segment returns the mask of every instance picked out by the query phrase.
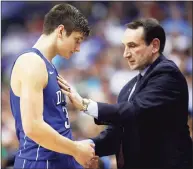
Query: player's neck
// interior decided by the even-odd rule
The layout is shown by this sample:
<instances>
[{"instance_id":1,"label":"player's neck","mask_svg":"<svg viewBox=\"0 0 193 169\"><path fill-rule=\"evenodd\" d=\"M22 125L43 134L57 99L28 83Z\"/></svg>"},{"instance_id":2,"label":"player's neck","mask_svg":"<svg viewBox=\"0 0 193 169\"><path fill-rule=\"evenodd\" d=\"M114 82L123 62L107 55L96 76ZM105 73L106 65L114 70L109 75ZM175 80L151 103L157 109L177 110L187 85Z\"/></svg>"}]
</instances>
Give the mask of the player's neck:
<instances>
[{"instance_id":1,"label":"player's neck","mask_svg":"<svg viewBox=\"0 0 193 169\"><path fill-rule=\"evenodd\" d=\"M41 35L40 37L33 47L38 49L44 56L45 57L51 62L51 61L56 55L54 44L54 42L53 37L44 35Z\"/></svg>"}]
</instances>

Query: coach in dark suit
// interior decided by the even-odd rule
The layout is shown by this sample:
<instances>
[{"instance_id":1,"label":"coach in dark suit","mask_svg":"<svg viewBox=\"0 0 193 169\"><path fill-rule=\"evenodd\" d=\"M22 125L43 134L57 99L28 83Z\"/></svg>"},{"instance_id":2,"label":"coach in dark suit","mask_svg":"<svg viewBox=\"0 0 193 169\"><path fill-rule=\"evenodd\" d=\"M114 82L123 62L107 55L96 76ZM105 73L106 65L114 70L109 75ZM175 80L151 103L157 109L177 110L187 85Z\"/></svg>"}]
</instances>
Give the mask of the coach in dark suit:
<instances>
[{"instance_id":1,"label":"coach in dark suit","mask_svg":"<svg viewBox=\"0 0 193 169\"><path fill-rule=\"evenodd\" d=\"M188 111L188 90L186 80L176 65L171 61L165 58L162 54L165 44L165 33L163 29L155 19L141 19L128 24L122 42L125 47L124 55L131 70L139 70L139 74L126 84L121 91L118 97L118 104L113 104L101 103L86 99L82 99L75 91L62 91L68 95L76 107L83 110L88 114L94 117L97 124L108 124L108 128L97 137L92 139L95 144L95 150L97 155L102 156L116 154L118 168L123 168L127 169L132 168L177 168L184 169L191 168L192 164L192 144L187 123ZM66 89L62 84L61 88Z\"/></svg>"}]
</instances>

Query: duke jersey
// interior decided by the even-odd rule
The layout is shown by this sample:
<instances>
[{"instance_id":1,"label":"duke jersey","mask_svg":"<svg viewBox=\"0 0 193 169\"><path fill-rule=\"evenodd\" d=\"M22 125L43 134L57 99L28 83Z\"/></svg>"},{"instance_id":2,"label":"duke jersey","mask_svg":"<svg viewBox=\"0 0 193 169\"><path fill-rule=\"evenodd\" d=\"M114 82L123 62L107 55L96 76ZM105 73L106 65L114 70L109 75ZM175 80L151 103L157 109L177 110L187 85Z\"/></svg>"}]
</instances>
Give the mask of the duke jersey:
<instances>
[{"instance_id":1,"label":"duke jersey","mask_svg":"<svg viewBox=\"0 0 193 169\"><path fill-rule=\"evenodd\" d=\"M48 82L46 87L44 88L43 93L43 115L44 121L48 124L60 134L67 138L72 139L72 135L68 118L68 113L66 107L66 100L65 96L61 91L57 81L57 75L58 75L57 71L53 65L41 54L39 50L35 48L32 48L28 50L22 53L22 54L26 53L33 52L40 56L43 60L45 62L48 74ZM20 107L20 97L18 97L14 94L12 88L10 91L10 98L11 108L15 121L16 132L19 142L19 150L17 154L17 157L23 158L29 160L48 160L55 159L59 158L62 154L52 151L49 150L39 145L25 135L22 125ZM44 139L48 139L50 138L46 138Z\"/></svg>"}]
</instances>

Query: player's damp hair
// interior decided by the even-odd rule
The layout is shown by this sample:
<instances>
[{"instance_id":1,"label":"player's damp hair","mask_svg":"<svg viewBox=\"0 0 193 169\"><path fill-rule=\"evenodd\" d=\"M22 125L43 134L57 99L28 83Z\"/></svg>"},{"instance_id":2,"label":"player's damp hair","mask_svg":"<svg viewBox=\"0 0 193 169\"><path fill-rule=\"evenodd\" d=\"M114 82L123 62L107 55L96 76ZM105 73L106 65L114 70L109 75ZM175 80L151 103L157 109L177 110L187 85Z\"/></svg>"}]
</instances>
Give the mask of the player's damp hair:
<instances>
[{"instance_id":1,"label":"player's damp hair","mask_svg":"<svg viewBox=\"0 0 193 169\"><path fill-rule=\"evenodd\" d=\"M55 5L46 15L45 15L43 27L43 33L47 35L51 34L61 23L62 26L63 24L68 36L70 36L73 31L80 32L86 37L89 36L90 30L87 19L84 16L78 9L73 6L66 3L62 4Z\"/></svg>"}]
</instances>

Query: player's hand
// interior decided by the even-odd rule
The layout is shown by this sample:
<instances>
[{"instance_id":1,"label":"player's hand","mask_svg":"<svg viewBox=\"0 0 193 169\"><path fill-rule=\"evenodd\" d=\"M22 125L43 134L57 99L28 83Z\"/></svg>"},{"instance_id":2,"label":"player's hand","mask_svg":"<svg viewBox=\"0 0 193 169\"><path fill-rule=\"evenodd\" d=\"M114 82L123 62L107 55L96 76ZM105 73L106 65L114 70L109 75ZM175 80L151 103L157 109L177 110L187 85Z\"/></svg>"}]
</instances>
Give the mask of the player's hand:
<instances>
[{"instance_id":1,"label":"player's hand","mask_svg":"<svg viewBox=\"0 0 193 169\"><path fill-rule=\"evenodd\" d=\"M75 141L77 149L76 153L74 155L75 160L84 167L87 167L91 160L95 155L94 146L95 146L94 144L87 141Z\"/></svg>"},{"instance_id":2,"label":"player's hand","mask_svg":"<svg viewBox=\"0 0 193 169\"><path fill-rule=\"evenodd\" d=\"M99 156L95 156L90 160L89 164L88 162L85 168L86 169L98 169L99 167Z\"/></svg>"},{"instance_id":3,"label":"player's hand","mask_svg":"<svg viewBox=\"0 0 193 169\"><path fill-rule=\"evenodd\" d=\"M99 156L95 156L88 162L87 163L85 167L85 169L97 169L99 165ZM86 140L81 140L82 143L93 143L94 144L93 140L89 139L84 139Z\"/></svg>"},{"instance_id":4,"label":"player's hand","mask_svg":"<svg viewBox=\"0 0 193 169\"><path fill-rule=\"evenodd\" d=\"M59 86L61 87L61 91L66 95L70 98L69 99L74 106L79 110L82 110L83 108L82 100L83 98L78 94L76 90L71 87L64 78L63 78L59 75L57 78Z\"/></svg>"}]
</instances>

